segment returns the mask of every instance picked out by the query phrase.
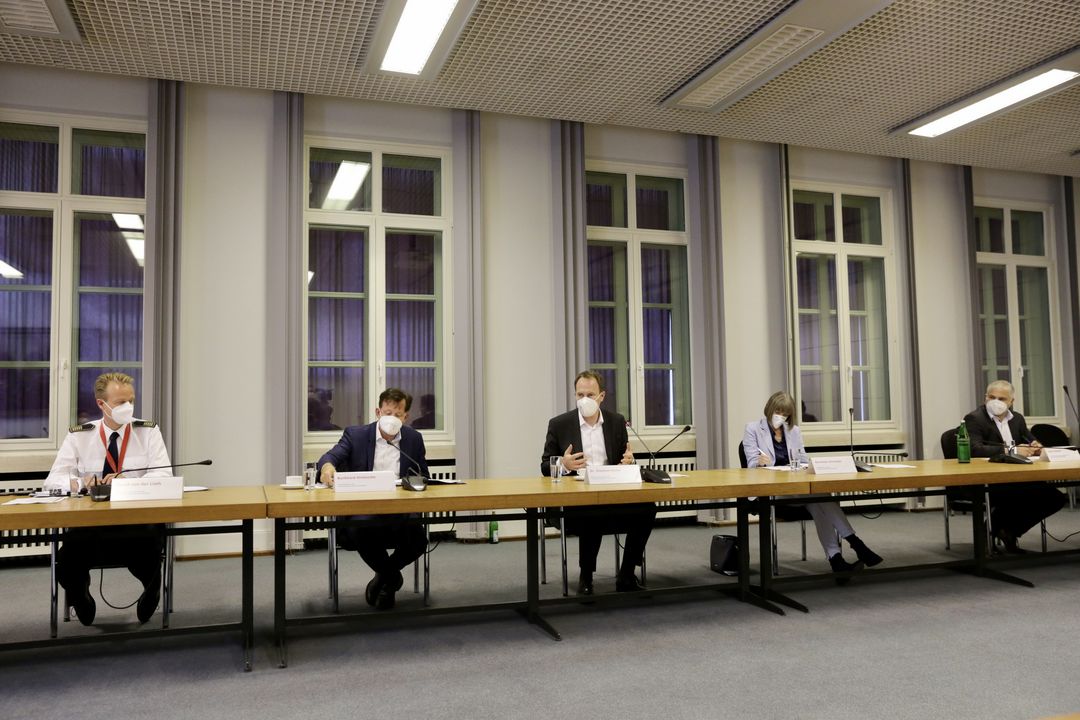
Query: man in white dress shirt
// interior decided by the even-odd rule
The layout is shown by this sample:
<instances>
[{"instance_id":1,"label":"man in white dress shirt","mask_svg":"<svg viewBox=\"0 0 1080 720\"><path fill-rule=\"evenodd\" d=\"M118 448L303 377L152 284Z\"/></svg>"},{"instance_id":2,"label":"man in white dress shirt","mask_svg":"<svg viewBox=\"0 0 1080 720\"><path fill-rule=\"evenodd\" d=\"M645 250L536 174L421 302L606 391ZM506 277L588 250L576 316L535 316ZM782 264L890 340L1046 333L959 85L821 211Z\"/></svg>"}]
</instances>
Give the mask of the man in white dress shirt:
<instances>
[{"instance_id":1,"label":"man in white dress shirt","mask_svg":"<svg viewBox=\"0 0 1080 720\"><path fill-rule=\"evenodd\" d=\"M96 403L102 414L102 419L70 427L43 487L47 490L71 492L75 497L92 482L110 483L119 474L129 477L168 477L172 475L168 453L156 423L133 418L135 395L133 378L123 373L105 373L98 377L94 387ZM152 616L160 600L161 576L162 528L157 525L132 525L95 528L75 528L67 531L57 557L57 575L79 620L85 625L91 625L96 615L96 603L90 592L90 569L95 566L117 564L124 565L142 584L144 589L137 603L137 617L142 624ZM167 466L145 472L138 468ZM76 499L72 502L91 502L87 499Z\"/></svg>"}]
</instances>

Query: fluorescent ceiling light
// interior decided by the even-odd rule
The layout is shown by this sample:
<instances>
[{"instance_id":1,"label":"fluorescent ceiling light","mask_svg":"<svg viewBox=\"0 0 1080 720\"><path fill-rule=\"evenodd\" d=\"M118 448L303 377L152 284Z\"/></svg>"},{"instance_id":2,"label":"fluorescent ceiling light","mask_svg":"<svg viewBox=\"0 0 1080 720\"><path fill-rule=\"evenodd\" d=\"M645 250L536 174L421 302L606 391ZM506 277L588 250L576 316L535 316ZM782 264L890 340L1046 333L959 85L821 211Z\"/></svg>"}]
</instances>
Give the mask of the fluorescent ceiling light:
<instances>
[{"instance_id":1,"label":"fluorescent ceiling light","mask_svg":"<svg viewBox=\"0 0 1080 720\"><path fill-rule=\"evenodd\" d=\"M12 266L1 260L0 261L0 276L9 279L20 279L24 277L24 274Z\"/></svg>"},{"instance_id":2,"label":"fluorescent ceiling light","mask_svg":"<svg viewBox=\"0 0 1080 720\"><path fill-rule=\"evenodd\" d=\"M138 232L124 231L122 233L132 255L140 267L144 267L145 257L145 238L143 232Z\"/></svg>"},{"instance_id":3,"label":"fluorescent ceiling light","mask_svg":"<svg viewBox=\"0 0 1080 720\"><path fill-rule=\"evenodd\" d=\"M310 286L311 281L313 278L315 273L314 272L309 270L308 272L308 276L307 281L308 279L308 285Z\"/></svg>"},{"instance_id":4,"label":"fluorescent ceiling light","mask_svg":"<svg viewBox=\"0 0 1080 720\"><path fill-rule=\"evenodd\" d=\"M322 207L326 209L338 210L345 209L361 187L370 170L370 164L365 162L342 161L324 201Z\"/></svg>"},{"instance_id":5,"label":"fluorescent ceiling light","mask_svg":"<svg viewBox=\"0 0 1080 720\"><path fill-rule=\"evenodd\" d=\"M453 11L458 4L458 0L407 0L385 54L380 69L384 71L416 75L421 73L445 28Z\"/></svg>"},{"instance_id":6,"label":"fluorescent ceiling light","mask_svg":"<svg viewBox=\"0 0 1080 720\"><path fill-rule=\"evenodd\" d=\"M936 137L1038 95L1080 76L1080 72L1052 69L1020 83L953 111L939 118L909 130L908 134L931 138Z\"/></svg>"},{"instance_id":7,"label":"fluorescent ceiling light","mask_svg":"<svg viewBox=\"0 0 1080 720\"><path fill-rule=\"evenodd\" d=\"M118 227L124 230L144 230L144 224L141 217L137 214L117 213L111 213L114 221Z\"/></svg>"}]
</instances>

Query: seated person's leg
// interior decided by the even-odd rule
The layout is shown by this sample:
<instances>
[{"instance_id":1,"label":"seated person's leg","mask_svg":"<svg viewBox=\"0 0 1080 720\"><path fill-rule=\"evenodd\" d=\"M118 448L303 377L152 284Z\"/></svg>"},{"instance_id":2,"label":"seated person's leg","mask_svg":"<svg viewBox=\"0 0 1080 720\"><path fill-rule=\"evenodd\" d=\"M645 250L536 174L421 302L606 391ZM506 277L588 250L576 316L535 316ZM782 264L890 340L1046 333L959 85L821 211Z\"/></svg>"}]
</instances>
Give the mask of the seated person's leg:
<instances>
[{"instance_id":1,"label":"seated person's leg","mask_svg":"<svg viewBox=\"0 0 1080 720\"><path fill-rule=\"evenodd\" d=\"M417 518L403 518L401 522L394 528L393 553L390 557L390 562L399 571L403 569L421 557L427 548L427 537L424 524Z\"/></svg>"},{"instance_id":2,"label":"seated person's leg","mask_svg":"<svg viewBox=\"0 0 1080 720\"><path fill-rule=\"evenodd\" d=\"M96 544L95 538L99 531L86 528L68 530L57 552L57 580L66 593L67 601L71 603L80 622L84 625L91 625L96 614L96 604L89 591L90 578L89 571L92 561L93 550Z\"/></svg>"}]
</instances>

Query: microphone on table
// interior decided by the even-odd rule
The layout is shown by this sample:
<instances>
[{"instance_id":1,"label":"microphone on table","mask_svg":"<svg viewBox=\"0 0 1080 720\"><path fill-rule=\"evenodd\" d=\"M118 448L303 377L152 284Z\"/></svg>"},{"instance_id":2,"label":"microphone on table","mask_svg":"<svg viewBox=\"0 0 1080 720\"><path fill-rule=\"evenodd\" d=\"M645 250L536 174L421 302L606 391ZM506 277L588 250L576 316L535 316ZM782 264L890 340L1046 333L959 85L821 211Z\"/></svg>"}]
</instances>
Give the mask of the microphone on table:
<instances>
[{"instance_id":1,"label":"microphone on table","mask_svg":"<svg viewBox=\"0 0 1080 720\"><path fill-rule=\"evenodd\" d=\"M640 471L643 482L662 484L672 484L672 479L670 475L667 471L655 467L656 461L656 454L660 452L667 447L679 437L691 429L691 425L686 425L673 437L654 453L648 446L628 420L626 426L635 436L650 455L648 466L641 467Z\"/></svg>"},{"instance_id":2,"label":"microphone on table","mask_svg":"<svg viewBox=\"0 0 1080 720\"><path fill-rule=\"evenodd\" d=\"M849 407L849 427L850 449L852 459L855 467L858 472L872 472L871 466L859 462L855 460L855 456L853 436L853 407Z\"/></svg>"},{"instance_id":3,"label":"microphone on table","mask_svg":"<svg viewBox=\"0 0 1080 720\"><path fill-rule=\"evenodd\" d=\"M120 475L126 472L142 472L159 469L185 467L190 466L205 465L207 466L212 464L212 459L206 459L200 461L152 466L137 468L124 468L115 475Z\"/></svg>"},{"instance_id":4,"label":"microphone on table","mask_svg":"<svg viewBox=\"0 0 1080 720\"><path fill-rule=\"evenodd\" d=\"M410 468L409 473L401 477L401 485L402 489L410 491L419 492L426 491L427 487L427 480L420 471L421 466L417 461L400 447L400 443L389 443L393 447L413 465L415 469Z\"/></svg>"},{"instance_id":5,"label":"microphone on table","mask_svg":"<svg viewBox=\"0 0 1080 720\"><path fill-rule=\"evenodd\" d=\"M1011 444L995 441L986 441L981 443L983 445L991 445L1003 448L1002 452L990 457L988 461L992 463L1015 464L1033 464L1033 459L1016 454L1015 449L1016 445L1015 442Z\"/></svg>"}]
</instances>

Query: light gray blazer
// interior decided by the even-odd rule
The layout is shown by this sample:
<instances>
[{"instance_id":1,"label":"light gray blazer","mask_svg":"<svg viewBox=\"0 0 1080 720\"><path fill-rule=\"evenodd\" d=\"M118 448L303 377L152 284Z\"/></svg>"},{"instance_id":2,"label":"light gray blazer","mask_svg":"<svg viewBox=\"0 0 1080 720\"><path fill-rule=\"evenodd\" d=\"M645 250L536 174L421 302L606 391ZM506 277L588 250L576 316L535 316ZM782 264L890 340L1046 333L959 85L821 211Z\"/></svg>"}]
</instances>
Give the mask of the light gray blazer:
<instances>
[{"instance_id":1,"label":"light gray blazer","mask_svg":"<svg viewBox=\"0 0 1080 720\"><path fill-rule=\"evenodd\" d=\"M759 455L763 453L770 458L770 465L775 463L772 434L772 430L767 419L763 417L756 421L747 424L744 431L743 445L748 463L748 467L753 468L758 466ZM795 458L804 463L808 462L808 457L801 438L801 432L798 426L788 428L785 424L782 428L786 438L789 458Z\"/></svg>"}]
</instances>

